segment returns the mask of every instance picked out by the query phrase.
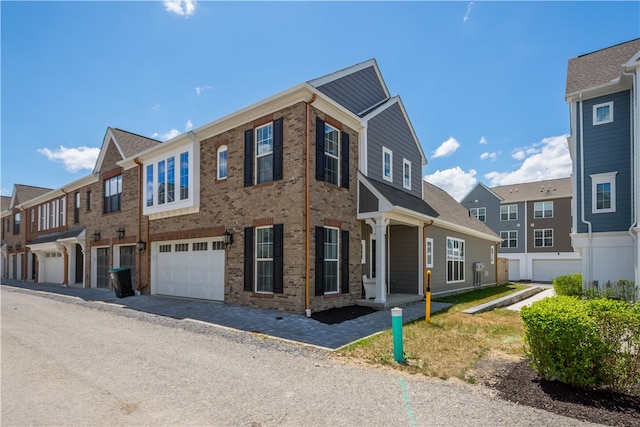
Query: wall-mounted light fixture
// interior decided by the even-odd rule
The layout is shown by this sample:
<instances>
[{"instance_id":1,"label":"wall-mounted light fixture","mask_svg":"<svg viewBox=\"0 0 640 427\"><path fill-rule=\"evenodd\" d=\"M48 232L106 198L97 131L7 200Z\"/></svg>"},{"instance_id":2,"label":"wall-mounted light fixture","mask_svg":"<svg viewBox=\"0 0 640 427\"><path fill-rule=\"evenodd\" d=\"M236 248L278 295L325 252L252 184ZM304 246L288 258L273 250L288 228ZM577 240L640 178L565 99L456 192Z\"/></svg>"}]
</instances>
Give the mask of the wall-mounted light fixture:
<instances>
[{"instance_id":1,"label":"wall-mounted light fixture","mask_svg":"<svg viewBox=\"0 0 640 427\"><path fill-rule=\"evenodd\" d=\"M93 234L93 238L95 242L99 241L101 236L100 235L100 231L98 231L96 230Z\"/></svg>"},{"instance_id":2,"label":"wall-mounted light fixture","mask_svg":"<svg viewBox=\"0 0 640 427\"><path fill-rule=\"evenodd\" d=\"M227 246L233 243L233 235L227 230L226 230L222 237L223 237L223 241L225 245L226 246Z\"/></svg>"},{"instance_id":3,"label":"wall-mounted light fixture","mask_svg":"<svg viewBox=\"0 0 640 427\"><path fill-rule=\"evenodd\" d=\"M118 239L122 239L125 235L125 231L124 227L121 227L116 230Z\"/></svg>"},{"instance_id":4,"label":"wall-mounted light fixture","mask_svg":"<svg viewBox=\"0 0 640 427\"><path fill-rule=\"evenodd\" d=\"M146 250L146 242L139 240L136 244L138 250L141 252Z\"/></svg>"},{"instance_id":5,"label":"wall-mounted light fixture","mask_svg":"<svg viewBox=\"0 0 640 427\"><path fill-rule=\"evenodd\" d=\"M12 245L8 245L7 248L8 251L12 251L13 250L13 246Z\"/></svg>"},{"instance_id":6,"label":"wall-mounted light fixture","mask_svg":"<svg viewBox=\"0 0 640 427\"><path fill-rule=\"evenodd\" d=\"M19 242L15 247L17 251L20 251L21 249L21 245Z\"/></svg>"}]
</instances>

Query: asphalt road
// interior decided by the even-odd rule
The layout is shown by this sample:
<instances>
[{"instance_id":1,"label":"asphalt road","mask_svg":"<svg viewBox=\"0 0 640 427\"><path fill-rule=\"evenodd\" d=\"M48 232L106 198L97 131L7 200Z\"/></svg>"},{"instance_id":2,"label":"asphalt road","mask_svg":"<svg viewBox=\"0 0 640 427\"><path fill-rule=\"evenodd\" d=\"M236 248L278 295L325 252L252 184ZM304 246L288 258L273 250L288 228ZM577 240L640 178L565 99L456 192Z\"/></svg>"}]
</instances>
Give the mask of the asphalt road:
<instances>
[{"instance_id":1,"label":"asphalt road","mask_svg":"<svg viewBox=\"0 0 640 427\"><path fill-rule=\"evenodd\" d=\"M1 292L1 422L2 426L47 425L171 425L262 426L280 425L311 426L402 426L463 425L479 426L550 425L584 425L576 420L503 401L491 395L487 389L462 383L407 375L397 371L359 366L338 360L325 352L244 332L239 332L193 321L173 319L134 311L115 306L3 286Z\"/></svg>"}]
</instances>

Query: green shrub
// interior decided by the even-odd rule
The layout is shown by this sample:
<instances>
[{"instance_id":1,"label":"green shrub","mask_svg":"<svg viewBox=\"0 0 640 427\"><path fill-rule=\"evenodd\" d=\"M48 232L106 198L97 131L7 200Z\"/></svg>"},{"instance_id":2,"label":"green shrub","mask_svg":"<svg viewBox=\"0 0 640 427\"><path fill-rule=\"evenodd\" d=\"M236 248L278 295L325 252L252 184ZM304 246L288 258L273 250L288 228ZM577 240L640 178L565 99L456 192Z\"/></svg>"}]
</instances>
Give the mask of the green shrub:
<instances>
[{"instance_id":1,"label":"green shrub","mask_svg":"<svg viewBox=\"0 0 640 427\"><path fill-rule=\"evenodd\" d=\"M578 273L568 275L556 277L553 281L553 286L554 290L557 295L576 296L582 295L582 275Z\"/></svg>"},{"instance_id":2,"label":"green shrub","mask_svg":"<svg viewBox=\"0 0 640 427\"><path fill-rule=\"evenodd\" d=\"M583 388L604 387L617 391L631 393L637 392L640 384L640 306L621 301L604 299L582 300L575 297L560 296L541 300L528 307L522 307L521 316L525 326L525 350L531 367L539 372L544 379L556 380Z\"/></svg>"},{"instance_id":3,"label":"green shrub","mask_svg":"<svg viewBox=\"0 0 640 427\"><path fill-rule=\"evenodd\" d=\"M595 288L591 288L585 289L582 293L582 299L588 299L602 298L611 299L617 299L629 302L636 302L638 299L638 290L639 290L634 281L626 279L621 279L613 284L609 281L606 282L603 289Z\"/></svg>"}]
</instances>

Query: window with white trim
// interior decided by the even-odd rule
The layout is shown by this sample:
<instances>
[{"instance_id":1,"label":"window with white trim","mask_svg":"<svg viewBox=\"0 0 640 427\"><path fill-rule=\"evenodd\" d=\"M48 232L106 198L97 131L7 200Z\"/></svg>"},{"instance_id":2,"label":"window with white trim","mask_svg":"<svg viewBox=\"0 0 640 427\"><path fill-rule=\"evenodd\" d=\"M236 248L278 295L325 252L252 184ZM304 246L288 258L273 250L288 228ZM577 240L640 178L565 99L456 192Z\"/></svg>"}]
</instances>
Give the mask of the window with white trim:
<instances>
[{"instance_id":1,"label":"window with white trim","mask_svg":"<svg viewBox=\"0 0 640 427\"><path fill-rule=\"evenodd\" d=\"M105 214L120 211L121 207L122 179L122 175L117 175L117 176L104 180L104 196L103 213Z\"/></svg>"},{"instance_id":2,"label":"window with white trim","mask_svg":"<svg viewBox=\"0 0 640 427\"><path fill-rule=\"evenodd\" d=\"M256 184L258 184L273 181L273 147L274 143L273 134L273 123L269 123L257 128L255 133L256 155L255 161L256 163Z\"/></svg>"},{"instance_id":3,"label":"window with white trim","mask_svg":"<svg viewBox=\"0 0 640 427\"><path fill-rule=\"evenodd\" d=\"M388 181L393 182L393 152L385 147L383 147L382 165L383 179Z\"/></svg>"},{"instance_id":4,"label":"window with white trim","mask_svg":"<svg viewBox=\"0 0 640 427\"><path fill-rule=\"evenodd\" d=\"M544 202L534 202L534 218L553 218L553 201L546 201Z\"/></svg>"},{"instance_id":5,"label":"window with white trim","mask_svg":"<svg viewBox=\"0 0 640 427\"><path fill-rule=\"evenodd\" d=\"M406 189L411 190L411 163L408 159L403 159L403 187Z\"/></svg>"},{"instance_id":6,"label":"window with white trim","mask_svg":"<svg viewBox=\"0 0 640 427\"><path fill-rule=\"evenodd\" d=\"M433 268L434 264L433 255L434 242L433 238L426 238L426 242L425 246L426 254L425 253L426 259L426 263L425 267L428 268Z\"/></svg>"},{"instance_id":7,"label":"window with white trim","mask_svg":"<svg viewBox=\"0 0 640 427\"><path fill-rule=\"evenodd\" d=\"M493 246L490 246L490 262L493 266L495 263L495 246L491 245Z\"/></svg>"},{"instance_id":8,"label":"window with white trim","mask_svg":"<svg viewBox=\"0 0 640 427\"><path fill-rule=\"evenodd\" d=\"M273 259L274 239L273 226L261 227L256 228L256 292L261 293L273 293Z\"/></svg>"},{"instance_id":9,"label":"window with white trim","mask_svg":"<svg viewBox=\"0 0 640 427\"><path fill-rule=\"evenodd\" d=\"M553 247L553 229L534 229L534 247Z\"/></svg>"},{"instance_id":10,"label":"window with white trim","mask_svg":"<svg viewBox=\"0 0 640 427\"><path fill-rule=\"evenodd\" d=\"M510 230L508 231L502 231L500 232L500 236L502 240L501 247L504 248L516 248L517 246L517 231L515 230Z\"/></svg>"},{"instance_id":11,"label":"window with white trim","mask_svg":"<svg viewBox=\"0 0 640 427\"><path fill-rule=\"evenodd\" d=\"M227 178L227 146L223 145L217 149L217 179L222 180Z\"/></svg>"},{"instance_id":12,"label":"window with white trim","mask_svg":"<svg viewBox=\"0 0 640 427\"><path fill-rule=\"evenodd\" d=\"M592 182L592 213L609 213L616 212L616 176L618 172L610 172L612 173L594 174L590 175Z\"/></svg>"},{"instance_id":13,"label":"window with white trim","mask_svg":"<svg viewBox=\"0 0 640 427\"><path fill-rule=\"evenodd\" d=\"M324 293L326 294L339 293L339 286L339 229L331 227L324 227L324 267L323 271L324 275Z\"/></svg>"},{"instance_id":14,"label":"window with white trim","mask_svg":"<svg viewBox=\"0 0 640 427\"><path fill-rule=\"evenodd\" d=\"M604 103L593 105L593 125L599 125L613 122L613 101Z\"/></svg>"},{"instance_id":15,"label":"window with white trim","mask_svg":"<svg viewBox=\"0 0 640 427\"><path fill-rule=\"evenodd\" d=\"M449 283L463 282L465 279L465 253L464 249L465 241L460 239L447 237L447 267L446 282Z\"/></svg>"},{"instance_id":16,"label":"window with white trim","mask_svg":"<svg viewBox=\"0 0 640 427\"><path fill-rule=\"evenodd\" d=\"M503 221L513 220L517 220L517 206L516 204L512 204L510 205L504 205L500 206L500 220Z\"/></svg>"},{"instance_id":17,"label":"window with white trim","mask_svg":"<svg viewBox=\"0 0 640 427\"><path fill-rule=\"evenodd\" d=\"M325 168L324 181L338 186L340 182L339 178L340 152L340 131L337 129L325 123L324 132L324 164Z\"/></svg>"},{"instance_id":18,"label":"window with white trim","mask_svg":"<svg viewBox=\"0 0 640 427\"><path fill-rule=\"evenodd\" d=\"M470 208L470 214L475 217L482 222L486 222L486 207L478 207L474 208Z\"/></svg>"}]
</instances>

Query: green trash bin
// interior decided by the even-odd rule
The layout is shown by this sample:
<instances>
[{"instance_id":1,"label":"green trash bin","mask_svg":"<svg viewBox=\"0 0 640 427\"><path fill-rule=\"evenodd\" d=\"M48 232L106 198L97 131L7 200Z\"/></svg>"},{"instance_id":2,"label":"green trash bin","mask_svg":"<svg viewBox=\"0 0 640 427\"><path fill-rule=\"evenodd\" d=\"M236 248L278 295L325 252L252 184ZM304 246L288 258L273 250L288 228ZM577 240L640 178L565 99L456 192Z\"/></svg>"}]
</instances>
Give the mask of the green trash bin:
<instances>
[{"instance_id":1,"label":"green trash bin","mask_svg":"<svg viewBox=\"0 0 640 427\"><path fill-rule=\"evenodd\" d=\"M112 285L114 289L115 293L118 298L122 298L135 295L135 293L132 288L130 268L126 267L121 267L119 268L115 268L108 271Z\"/></svg>"}]
</instances>

